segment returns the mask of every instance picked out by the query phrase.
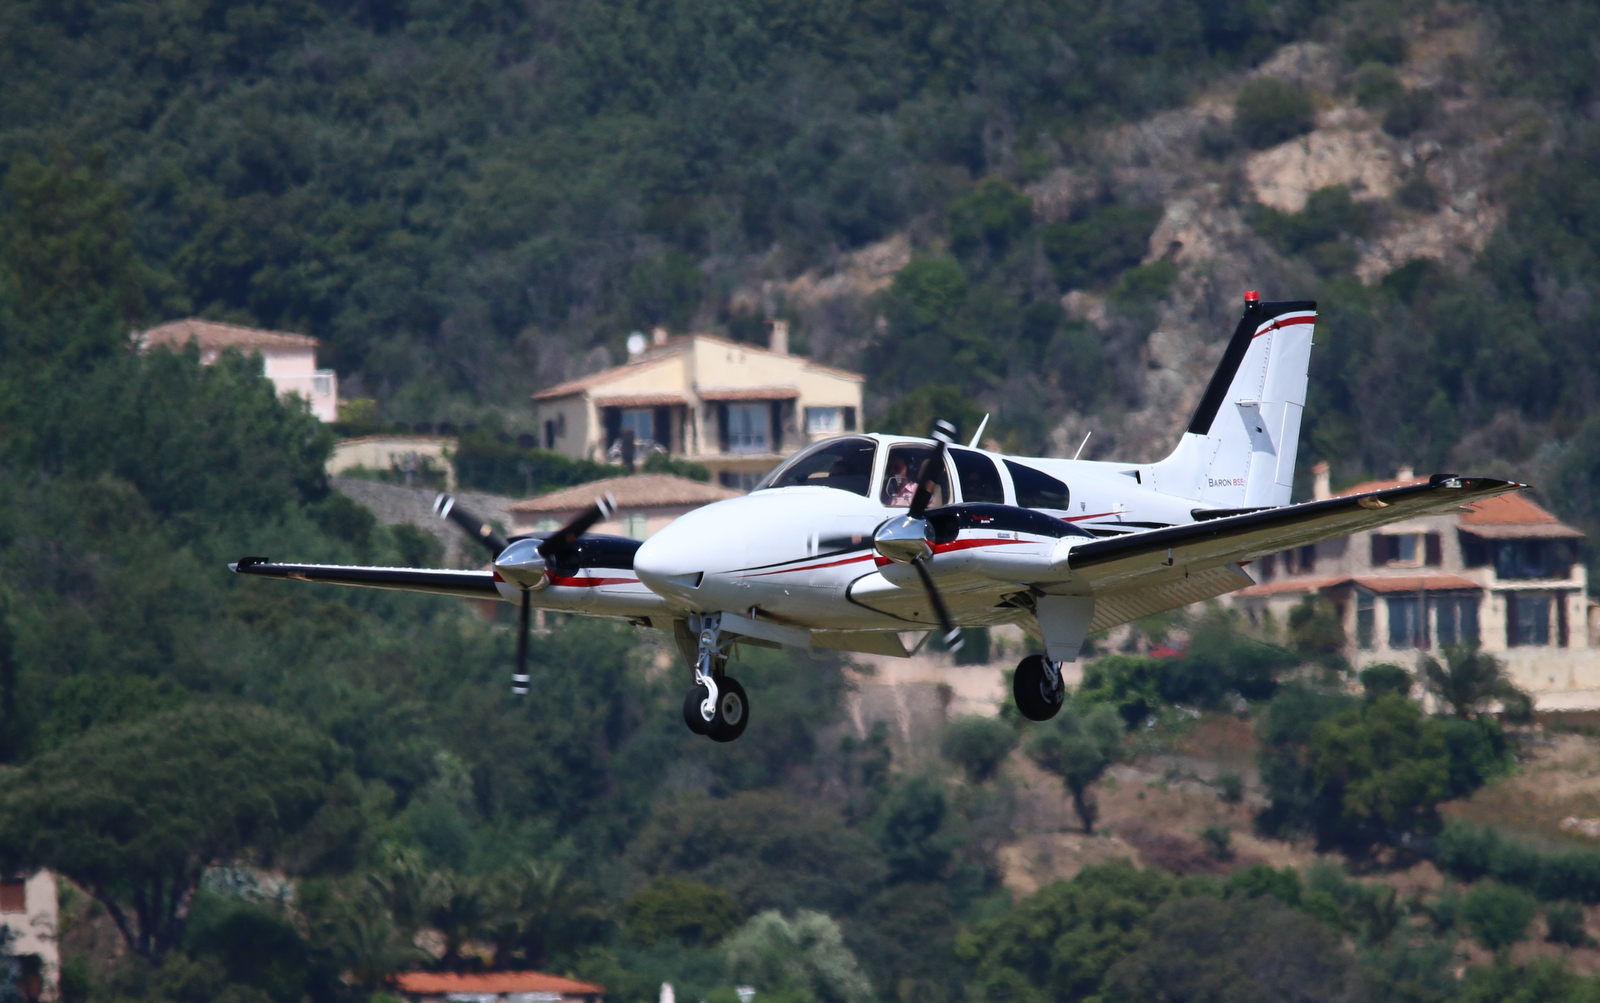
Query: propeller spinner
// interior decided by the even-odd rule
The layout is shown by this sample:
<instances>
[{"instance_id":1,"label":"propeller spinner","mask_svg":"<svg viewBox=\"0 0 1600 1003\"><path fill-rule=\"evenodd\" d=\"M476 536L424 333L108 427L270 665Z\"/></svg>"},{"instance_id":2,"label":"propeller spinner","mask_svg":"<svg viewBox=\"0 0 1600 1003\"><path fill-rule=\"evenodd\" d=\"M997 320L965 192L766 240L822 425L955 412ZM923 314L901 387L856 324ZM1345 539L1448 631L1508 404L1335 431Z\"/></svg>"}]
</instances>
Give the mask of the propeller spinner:
<instances>
[{"instance_id":1,"label":"propeller spinner","mask_svg":"<svg viewBox=\"0 0 1600 1003\"><path fill-rule=\"evenodd\" d=\"M912 565L917 571L941 629L947 650L958 651L963 644L959 628L954 625L942 597L935 584L927 564L933 553L930 532L925 513L944 465L946 448L955 439L956 429L949 423L941 420L935 422L933 433L935 441L934 451L923 464L917 479L917 487L906 515L897 517L883 524L875 533L874 544L878 553L894 562Z\"/></svg>"},{"instance_id":2,"label":"propeller spinner","mask_svg":"<svg viewBox=\"0 0 1600 1003\"><path fill-rule=\"evenodd\" d=\"M448 494L442 493L435 499L434 510L439 517L455 522L490 551L494 570L502 579L518 587L521 595L517 661L512 684L513 694L523 695L528 692L530 678L527 667L531 618L529 593L549 585L549 569L573 566L579 553L578 542L583 535L615 511L615 499L609 494L604 495L559 530L542 539L527 538L508 541L485 520L481 520L464 509Z\"/></svg>"}]
</instances>

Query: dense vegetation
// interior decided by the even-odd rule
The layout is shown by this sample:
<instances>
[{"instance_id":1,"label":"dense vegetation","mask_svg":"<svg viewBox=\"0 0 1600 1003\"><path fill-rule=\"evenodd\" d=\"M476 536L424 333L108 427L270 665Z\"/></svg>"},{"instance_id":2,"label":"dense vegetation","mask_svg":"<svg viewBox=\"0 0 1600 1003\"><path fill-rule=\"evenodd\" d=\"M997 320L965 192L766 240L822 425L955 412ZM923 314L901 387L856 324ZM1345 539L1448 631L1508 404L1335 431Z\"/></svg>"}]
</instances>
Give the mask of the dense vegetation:
<instances>
[{"instance_id":1,"label":"dense vegetation","mask_svg":"<svg viewBox=\"0 0 1600 1003\"><path fill-rule=\"evenodd\" d=\"M1340 42L1361 95L1396 136L1428 129L1434 98L1399 86L1389 8L1292 3L669 3L37 3L0 6L0 642L0 865L49 865L73 880L73 922L108 922L131 954L109 969L68 954L66 999L361 1001L404 967L540 967L603 981L617 1003L651 1000L669 979L686 998L729 1003L740 979L781 1001L1085 999L1278 998L1461 1000L1581 998L1594 987L1550 962L1518 970L1503 954L1542 923L1552 942L1583 944L1581 901L1600 899L1593 854L1551 852L1441 820L1438 807L1509 768L1511 740L1484 708L1516 699L1476 652L1363 674L1364 695L1347 694L1327 618L1308 606L1275 644L1220 616L1197 623L1181 657L1106 656L1092 667L1070 710L1045 728L992 719L952 721L937 760L896 756L882 727L861 738L841 724L846 683L840 660L747 651L739 669L760 719L737 747L694 741L676 721L683 677L655 670L655 643L608 624L560 621L534 641L534 700L508 694L509 632L457 601L240 582L224 564L244 553L374 562L411 560L420 543L326 488L327 429L277 400L246 359L128 351L130 327L188 312L318 333L349 386L379 402L362 420L476 424L463 443L463 476L498 491L574 482L604 473L518 444L521 395L647 324L705 324L748 339L791 305L730 306L735 284L787 276L900 230L912 234L914 257L856 326L882 422L913 428L1002 406L1012 442L1037 446L1061 410L1127 405L1138 346L1178 274L1171 262L1140 264L1160 211L1156 197L1105 183L1062 219L1040 219L1020 188L1058 164L1094 167L1090 129L1157 110L1307 34ZM1329 349L1319 357L1305 457L1340 460L1341 476L1445 459L1475 430L1478 456L1520 461L1543 435L1556 504L1600 529L1593 291L1600 280L1589 6L1555 1L1494 7L1504 66L1486 85L1541 112L1514 147L1506 226L1467 275L1417 263L1368 288L1353 281L1351 249L1373 223L1347 190L1322 191L1298 214L1250 211L1251 226L1325 302ZM1223 880L1106 866L1014 902L998 881L1017 796L1005 764L1016 749L1059 779L1084 828L1096 826L1095 781L1144 734L1167 734L1195 711L1255 716L1270 833L1303 834L1365 868L1430 852L1458 887L1410 902L1335 869L1245 869ZM1268 85L1245 92L1234 129L1202 136L1200 155L1223 160L1306 128L1307 95ZM1105 297L1106 326L1069 319L1060 296L1083 288ZM1463 935L1502 956L1456 980L1452 950ZM1429 717L1414 699L1420 681L1451 713ZM1231 853L1225 829L1204 839L1217 861Z\"/></svg>"}]
</instances>

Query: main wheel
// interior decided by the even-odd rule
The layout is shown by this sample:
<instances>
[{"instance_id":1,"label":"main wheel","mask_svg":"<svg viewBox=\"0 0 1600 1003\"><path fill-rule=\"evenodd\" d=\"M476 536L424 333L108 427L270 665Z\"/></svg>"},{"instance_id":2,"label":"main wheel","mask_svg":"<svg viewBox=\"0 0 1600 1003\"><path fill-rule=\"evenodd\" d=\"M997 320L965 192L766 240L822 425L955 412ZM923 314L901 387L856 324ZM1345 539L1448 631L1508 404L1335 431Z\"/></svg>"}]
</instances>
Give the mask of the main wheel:
<instances>
[{"instance_id":1,"label":"main wheel","mask_svg":"<svg viewBox=\"0 0 1600 1003\"><path fill-rule=\"evenodd\" d=\"M683 715L685 724L691 732L700 735L708 734L710 722L705 721L700 710L701 705L708 695L707 689L701 685L695 685L686 695L683 706Z\"/></svg>"},{"instance_id":2,"label":"main wheel","mask_svg":"<svg viewBox=\"0 0 1600 1003\"><path fill-rule=\"evenodd\" d=\"M1050 683L1045 658L1037 653L1026 657L1020 662L1014 675L1013 686L1014 699L1019 712L1026 718L1033 721L1045 721L1054 717L1061 709L1064 693L1056 693Z\"/></svg>"},{"instance_id":3,"label":"main wheel","mask_svg":"<svg viewBox=\"0 0 1600 1003\"><path fill-rule=\"evenodd\" d=\"M706 733L712 740L721 743L732 742L742 735L748 723L749 715L748 699L742 685L734 678L725 676L718 680L719 691L715 716Z\"/></svg>"}]
</instances>

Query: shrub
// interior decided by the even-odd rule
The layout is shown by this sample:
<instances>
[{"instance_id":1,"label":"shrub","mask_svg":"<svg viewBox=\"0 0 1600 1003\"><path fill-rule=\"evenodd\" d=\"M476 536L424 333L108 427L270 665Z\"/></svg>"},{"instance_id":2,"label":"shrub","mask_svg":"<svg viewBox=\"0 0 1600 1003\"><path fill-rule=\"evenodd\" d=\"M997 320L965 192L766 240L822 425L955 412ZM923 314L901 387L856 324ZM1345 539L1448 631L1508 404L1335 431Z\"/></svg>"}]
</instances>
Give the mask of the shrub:
<instances>
[{"instance_id":1,"label":"shrub","mask_svg":"<svg viewBox=\"0 0 1600 1003\"><path fill-rule=\"evenodd\" d=\"M1239 774L1229 771L1219 775L1216 780L1220 799L1227 803L1236 804L1243 799L1244 783Z\"/></svg>"},{"instance_id":2,"label":"shrub","mask_svg":"<svg viewBox=\"0 0 1600 1003\"><path fill-rule=\"evenodd\" d=\"M1587 933L1585 925L1585 918L1582 906L1574 902L1556 902L1547 907L1545 912L1548 941L1574 947L1586 946L1594 943Z\"/></svg>"},{"instance_id":3,"label":"shrub","mask_svg":"<svg viewBox=\"0 0 1600 1003\"><path fill-rule=\"evenodd\" d=\"M1354 80L1354 92L1359 105L1369 108L1380 107L1400 96L1404 90L1393 70L1388 66L1381 63L1373 62L1362 65L1357 71Z\"/></svg>"},{"instance_id":4,"label":"shrub","mask_svg":"<svg viewBox=\"0 0 1600 1003\"><path fill-rule=\"evenodd\" d=\"M1140 313L1152 310L1154 306L1166 298L1178 275L1178 265L1168 261L1157 261L1146 265L1136 266L1125 271L1111 290L1108 297L1113 303L1125 312Z\"/></svg>"},{"instance_id":5,"label":"shrub","mask_svg":"<svg viewBox=\"0 0 1600 1003\"><path fill-rule=\"evenodd\" d=\"M1387 694L1397 694L1403 697L1409 696L1412 685L1412 675L1401 666L1391 663L1377 663L1360 670L1359 676L1366 698L1371 701Z\"/></svg>"},{"instance_id":6,"label":"shrub","mask_svg":"<svg viewBox=\"0 0 1600 1003\"><path fill-rule=\"evenodd\" d=\"M1395 100L1384 117L1382 124L1384 131L1399 138L1407 137L1426 125L1434 113L1436 102L1433 91L1418 89L1405 92Z\"/></svg>"},{"instance_id":7,"label":"shrub","mask_svg":"<svg viewBox=\"0 0 1600 1003\"><path fill-rule=\"evenodd\" d=\"M980 783L991 778L1017 745L1020 737L1016 729L1009 723L997 717L973 716L956 717L946 725L941 741L941 753L946 759L962 768L969 782Z\"/></svg>"},{"instance_id":8,"label":"shrub","mask_svg":"<svg viewBox=\"0 0 1600 1003\"><path fill-rule=\"evenodd\" d=\"M1208 856L1218 860L1225 861L1232 860L1235 855L1231 840L1231 828L1225 825L1213 824L1205 828L1201 834L1201 840Z\"/></svg>"},{"instance_id":9,"label":"shrub","mask_svg":"<svg viewBox=\"0 0 1600 1003\"><path fill-rule=\"evenodd\" d=\"M1235 132L1246 146L1258 149L1270 147L1311 131L1315 125L1315 107L1310 94L1295 84L1273 77L1262 77L1244 85L1235 103Z\"/></svg>"},{"instance_id":10,"label":"shrub","mask_svg":"<svg viewBox=\"0 0 1600 1003\"><path fill-rule=\"evenodd\" d=\"M1492 881L1486 881L1473 885L1464 898L1461 910L1461 919L1479 942L1487 949L1498 952L1507 948L1524 938L1535 913L1535 901L1532 895L1520 889Z\"/></svg>"},{"instance_id":11,"label":"shrub","mask_svg":"<svg viewBox=\"0 0 1600 1003\"><path fill-rule=\"evenodd\" d=\"M1161 219L1162 209L1158 207L1112 205L1098 208L1075 220L1050 224L1041 230L1042 249L1053 266L1058 284L1067 289L1082 287L1108 280L1141 261L1148 252L1150 236Z\"/></svg>"}]
</instances>

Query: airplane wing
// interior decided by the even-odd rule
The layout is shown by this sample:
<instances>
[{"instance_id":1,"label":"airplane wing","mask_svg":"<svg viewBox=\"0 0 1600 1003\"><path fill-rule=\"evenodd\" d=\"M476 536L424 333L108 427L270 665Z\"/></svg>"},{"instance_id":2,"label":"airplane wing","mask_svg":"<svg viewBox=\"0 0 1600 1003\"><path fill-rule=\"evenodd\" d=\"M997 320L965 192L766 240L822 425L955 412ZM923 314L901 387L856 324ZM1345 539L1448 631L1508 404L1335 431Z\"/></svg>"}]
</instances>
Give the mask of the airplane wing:
<instances>
[{"instance_id":1,"label":"airplane wing","mask_svg":"<svg viewBox=\"0 0 1600 1003\"><path fill-rule=\"evenodd\" d=\"M1157 584L1328 539L1450 509L1505 492L1524 489L1525 485L1497 479L1435 475L1430 482L1219 517L1179 526L1081 543L1072 547L1067 560L1071 584L1094 592L1120 590L1136 584Z\"/></svg>"},{"instance_id":2,"label":"airplane wing","mask_svg":"<svg viewBox=\"0 0 1600 1003\"><path fill-rule=\"evenodd\" d=\"M279 563L263 558L246 557L228 566L238 574L313 582L427 593L479 599L500 599L494 580L493 572L485 570L450 570Z\"/></svg>"}]
</instances>

